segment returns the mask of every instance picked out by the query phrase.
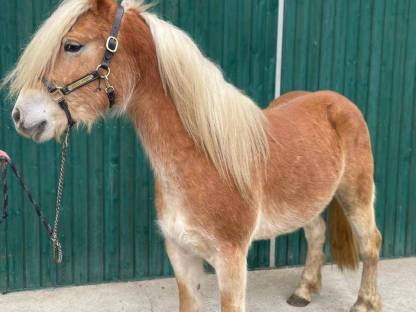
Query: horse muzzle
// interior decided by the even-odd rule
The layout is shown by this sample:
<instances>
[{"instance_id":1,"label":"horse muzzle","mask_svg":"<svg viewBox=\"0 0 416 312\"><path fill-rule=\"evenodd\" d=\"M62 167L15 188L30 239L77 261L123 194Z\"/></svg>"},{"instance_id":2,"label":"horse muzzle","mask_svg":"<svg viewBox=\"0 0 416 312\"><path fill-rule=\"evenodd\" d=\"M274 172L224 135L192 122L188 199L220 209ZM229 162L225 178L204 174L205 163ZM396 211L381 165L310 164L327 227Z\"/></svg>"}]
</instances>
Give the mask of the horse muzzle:
<instances>
[{"instance_id":1,"label":"horse muzzle","mask_svg":"<svg viewBox=\"0 0 416 312\"><path fill-rule=\"evenodd\" d=\"M44 93L34 90L29 90L31 91L21 92L13 109L11 116L17 132L25 137L29 138L37 142L47 141L55 136L55 132L56 118L57 114L62 114L49 97Z\"/></svg>"},{"instance_id":2,"label":"horse muzzle","mask_svg":"<svg viewBox=\"0 0 416 312\"><path fill-rule=\"evenodd\" d=\"M12 118L14 122L16 130L21 134L26 137L33 139L35 141L40 141L42 135L46 129L48 124L49 123L45 120L41 120L33 123L29 123L25 122L25 120L21 118L21 113L20 115L19 109L15 109L12 114Z\"/></svg>"}]
</instances>

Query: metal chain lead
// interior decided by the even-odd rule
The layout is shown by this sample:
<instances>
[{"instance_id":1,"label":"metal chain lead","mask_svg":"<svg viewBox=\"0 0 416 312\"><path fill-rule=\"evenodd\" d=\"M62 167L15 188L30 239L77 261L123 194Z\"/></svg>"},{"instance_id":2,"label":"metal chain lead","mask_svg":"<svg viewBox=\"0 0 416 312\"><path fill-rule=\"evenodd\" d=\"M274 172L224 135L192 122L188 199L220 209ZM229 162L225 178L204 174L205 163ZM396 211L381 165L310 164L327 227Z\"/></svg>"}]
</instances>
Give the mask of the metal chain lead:
<instances>
[{"instance_id":1,"label":"metal chain lead","mask_svg":"<svg viewBox=\"0 0 416 312\"><path fill-rule=\"evenodd\" d=\"M8 164L7 160L0 158L0 169L2 172L1 177L3 188L3 210L2 214L0 218L0 224L7 218L8 214L8 195L7 176L7 168Z\"/></svg>"},{"instance_id":2,"label":"metal chain lead","mask_svg":"<svg viewBox=\"0 0 416 312\"><path fill-rule=\"evenodd\" d=\"M3 187L3 208L2 215L0 215L0 224L8 217L8 199L7 172L7 167L10 166L14 174L17 178L21 186L29 201L32 205L36 213L46 230L53 244L53 255L56 263L62 263L63 257L63 253L61 244L59 240L59 231L58 233L61 209L61 205L63 194L65 166L67 155L68 146L71 127L68 127L65 132L64 139L62 144L60 169L57 190L55 218L54 227L52 228L48 222L41 208L34 199L25 182L22 176L17 169L12 160L8 158L0 157L0 182Z\"/></svg>"},{"instance_id":3,"label":"metal chain lead","mask_svg":"<svg viewBox=\"0 0 416 312\"><path fill-rule=\"evenodd\" d=\"M57 193L55 210L55 220L52 234L51 239L53 243L54 253L54 259L57 264L62 263L63 257L63 253L61 244L59 240L59 224L61 211L61 207L63 192L64 185L65 167L65 162L66 162L68 146L70 133L70 128L66 128L65 137L63 143L62 142L61 159L59 177L57 189Z\"/></svg>"}]
</instances>

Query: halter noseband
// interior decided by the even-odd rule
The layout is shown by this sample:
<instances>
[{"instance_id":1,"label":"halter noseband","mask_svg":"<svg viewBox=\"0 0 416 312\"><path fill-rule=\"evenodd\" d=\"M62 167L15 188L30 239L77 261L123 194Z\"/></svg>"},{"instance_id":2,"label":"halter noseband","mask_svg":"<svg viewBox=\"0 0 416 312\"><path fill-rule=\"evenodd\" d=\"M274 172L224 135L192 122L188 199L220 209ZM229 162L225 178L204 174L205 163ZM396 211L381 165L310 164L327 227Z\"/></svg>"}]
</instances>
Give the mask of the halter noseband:
<instances>
[{"instance_id":1,"label":"halter noseband","mask_svg":"<svg viewBox=\"0 0 416 312\"><path fill-rule=\"evenodd\" d=\"M116 93L114 88L109 81L109 76L111 72L110 67L111 60L115 53L117 52L119 43L117 39L124 13L124 6L118 5L117 11L115 17L110 36L107 38L105 54L102 61L94 71L62 87L56 86L52 81L42 78L43 83L54 100L64 112L67 118L69 129L77 122L72 117L65 96L86 85L96 80L103 79L105 82L105 89L109 102L110 109L114 105Z\"/></svg>"}]
</instances>

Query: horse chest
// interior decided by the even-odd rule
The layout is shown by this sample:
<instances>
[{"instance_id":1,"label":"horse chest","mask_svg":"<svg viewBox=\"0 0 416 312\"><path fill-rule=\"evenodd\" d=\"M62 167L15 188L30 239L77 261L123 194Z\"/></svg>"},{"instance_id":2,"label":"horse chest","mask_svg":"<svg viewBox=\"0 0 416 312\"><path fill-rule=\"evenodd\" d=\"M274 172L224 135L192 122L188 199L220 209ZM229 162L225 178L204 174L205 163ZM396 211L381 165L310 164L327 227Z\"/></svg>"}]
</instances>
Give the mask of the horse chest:
<instances>
[{"instance_id":1,"label":"horse chest","mask_svg":"<svg viewBox=\"0 0 416 312\"><path fill-rule=\"evenodd\" d=\"M182 237L186 231L188 224L186 216L186 208L184 202L184 194L176 185L167 179L160 179L158 197L159 195L158 202L158 223L164 235L169 238L176 241Z\"/></svg>"},{"instance_id":2,"label":"horse chest","mask_svg":"<svg viewBox=\"0 0 416 312\"><path fill-rule=\"evenodd\" d=\"M161 183L159 195L160 197L160 204L158 208L158 223L163 234L166 238L174 242L178 245L187 250L191 250L196 253L203 254L206 252L206 247L210 236L200 227L196 223L189 214L190 207L187 206L184 193L175 185L171 183Z\"/></svg>"},{"instance_id":3,"label":"horse chest","mask_svg":"<svg viewBox=\"0 0 416 312\"><path fill-rule=\"evenodd\" d=\"M158 221L160 228L165 237L171 240L184 247L189 244L190 239L189 235L189 231L190 225L186 217L182 206L179 206L174 203L169 203L163 207L163 208Z\"/></svg>"}]
</instances>

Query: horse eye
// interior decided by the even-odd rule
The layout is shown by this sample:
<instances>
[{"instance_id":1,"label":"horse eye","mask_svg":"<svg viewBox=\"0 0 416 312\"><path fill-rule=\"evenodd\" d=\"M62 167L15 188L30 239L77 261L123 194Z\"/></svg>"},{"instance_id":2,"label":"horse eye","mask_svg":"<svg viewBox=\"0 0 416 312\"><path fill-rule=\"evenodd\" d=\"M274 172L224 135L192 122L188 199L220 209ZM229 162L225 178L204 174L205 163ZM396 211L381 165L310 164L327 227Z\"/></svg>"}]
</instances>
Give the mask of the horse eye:
<instances>
[{"instance_id":1,"label":"horse eye","mask_svg":"<svg viewBox=\"0 0 416 312\"><path fill-rule=\"evenodd\" d=\"M65 42L64 48L65 52L73 53L77 53L78 52L82 49L83 45L79 44L80 43L71 42L67 42L66 44Z\"/></svg>"}]
</instances>

